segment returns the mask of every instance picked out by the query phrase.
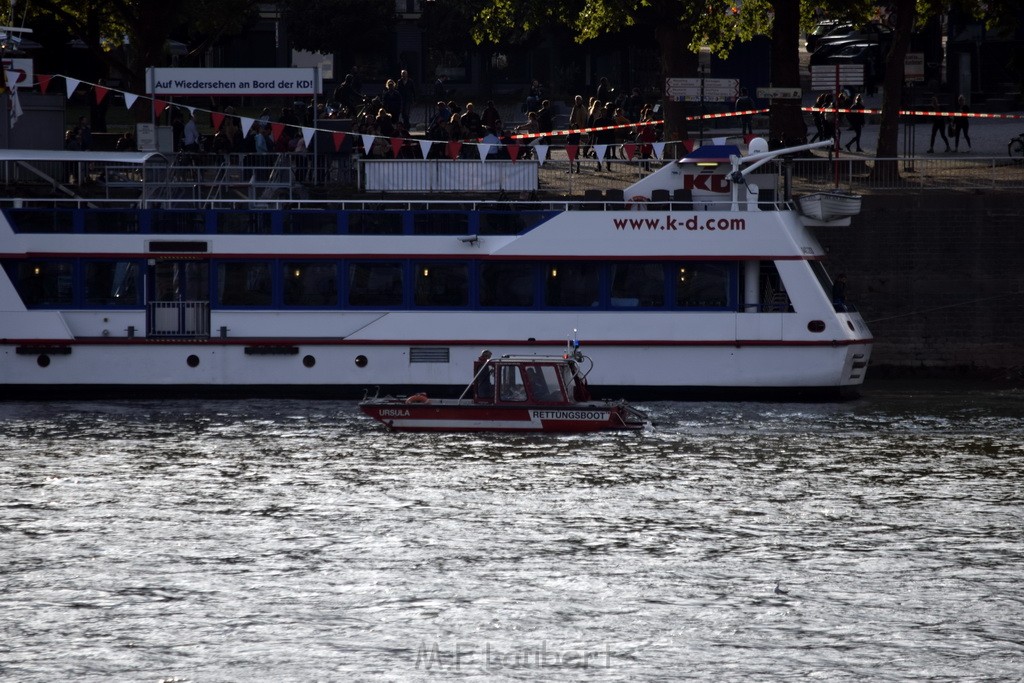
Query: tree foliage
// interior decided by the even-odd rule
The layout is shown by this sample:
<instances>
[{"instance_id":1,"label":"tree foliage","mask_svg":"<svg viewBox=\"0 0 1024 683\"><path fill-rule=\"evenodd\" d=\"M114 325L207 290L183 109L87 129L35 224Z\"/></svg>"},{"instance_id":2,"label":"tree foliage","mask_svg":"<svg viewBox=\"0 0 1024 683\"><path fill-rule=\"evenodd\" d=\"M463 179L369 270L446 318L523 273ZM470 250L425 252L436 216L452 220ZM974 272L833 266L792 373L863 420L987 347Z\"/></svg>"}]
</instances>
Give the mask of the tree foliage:
<instances>
[{"instance_id":1,"label":"tree foliage","mask_svg":"<svg viewBox=\"0 0 1024 683\"><path fill-rule=\"evenodd\" d=\"M58 0L32 0L24 19L30 26L35 15L51 18L66 29L68 34L82 41L97 69L94 79L99 80L115 69L128 75L130 83L136 87L143 83L145 68L164 65L168 62L167 44L169 39L177 39L189 45L192 54L201 54L217 40L242 31L256 14L259 4L256 0L177 0L169 2L155 2L148 0L80 0L73 2L62 2Z\"/></svg>"},{"instance_id":2,"label":"tree foliage","mask_svg":"<svg viewBox=\"0 0 1024 683\"><path fill-rule=\"evenodd\" d=\"M555 24L567 26L574 32L577 42L583 43L603 35L617 33L625 29L639 27L647 30L659 47L663 77L691 75L696 69L695 42L692 28L708 8L704 3L684 0L483 0L483 5L477 13L473 33L477 42L500 42L518 34L536 31ZM686 130L683 108L678 102L665 101L666 137L675 138ZM722 0L713 0L708 4L715 8L724 7Z\"/></svg>"},{"instance_id":3,"label":"tree foliage","mask_svg":"<svg viewBox=\"0 0 1024 683\"><path fill-rule=\"evenodd\" d=\"M299 49L330 54L337 54L347 61L353 61L355 56L368 53L380 53L393 43L392 30L397 20L394 3L380 0L288 0L282 3L282 18L289 27L289 33L293 46Z\"/></svg>"}]
</instances>

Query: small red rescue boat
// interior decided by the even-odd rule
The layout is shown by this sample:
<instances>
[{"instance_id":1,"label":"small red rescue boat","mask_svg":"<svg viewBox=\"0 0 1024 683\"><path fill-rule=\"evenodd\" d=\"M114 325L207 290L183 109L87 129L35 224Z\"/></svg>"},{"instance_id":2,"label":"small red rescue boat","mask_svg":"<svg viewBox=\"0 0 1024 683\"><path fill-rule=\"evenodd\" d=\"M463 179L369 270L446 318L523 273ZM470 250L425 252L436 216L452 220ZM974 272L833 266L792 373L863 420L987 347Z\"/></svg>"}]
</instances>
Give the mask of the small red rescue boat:
<instances>
[{"instance_id":1,"label":"small red rescue boat","mask_svg":"<svg viewBox=\"0 0 1024 683\"><path fill-rule=\"evenodd\" d=\"M455 432L498 431L531 432L583 432L642 429L648 422L645 415L623 401L591 401L586 380L590 359L582 354L574 340L574 348L563 356L503 356L495 358L487 350L475 361L473 379L458 399L436 399L421 393L405 397L366 397L359 405L363 412L395 431L432 431Z\"/></svg>"}]
</instances>

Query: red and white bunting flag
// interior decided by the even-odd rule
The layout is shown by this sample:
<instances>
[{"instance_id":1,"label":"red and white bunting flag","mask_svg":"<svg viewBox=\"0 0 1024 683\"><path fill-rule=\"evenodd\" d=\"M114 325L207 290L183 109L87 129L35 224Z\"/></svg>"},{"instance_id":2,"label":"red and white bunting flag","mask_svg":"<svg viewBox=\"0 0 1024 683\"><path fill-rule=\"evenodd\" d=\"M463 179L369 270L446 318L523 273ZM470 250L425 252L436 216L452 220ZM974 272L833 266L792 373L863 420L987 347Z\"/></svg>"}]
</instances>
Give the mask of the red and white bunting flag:
<instances>
[{"instance_id":1,"label":"red and white bunting flag","mask_svg":"<svg viewBox=\"0 0 1024 683\"><path fill-rule=\"evenodd\" d=\"M285 127L283 123L276 122L271 124L271 134L274 140L279 140L283 131Z\"/></svg>"},{"instance_id":2,"label":"red and white bunting flag","mask_svg":"<svg viewBox=\"0 0 1024 683\"><path fill-rule=\"evenodd\" d=\"M125 93L124 97L126 110L131 109L137 100L139 96L131 93Z\"/></svg>"},{"instance_id":3,"label":"red and white bunting flag","mask_svg":"<svg viewBox=\"0 0 1024 683\"><path fill-rule=\"evenodd\" d=\"M65 77L66 85L66 94L69 99L81 81L76 79Z\"/></svg>"},{"instance_id":4,"label":"red and white bunting flag","mask_svg":"<svg viewBox=\"0 0 1024 683\"><path fill-rule=\"evenodd\" d=\"M461 151L462 142L457 140L447 142L447 155L450 159L454 160L458 158Z\"/></svg>"},{"instance_id":5,"label":"red and white bunting flag","mask_svg":"<svg viewBox=\"0 0 1024 683\"><path fill-rule=\"evenodd\" d=\"M335 151L340 151L340 148L344 141L346 135L345 132L334 132L332 134Z\"/></svg>"},{"instance_id":6,"label":"red and white bunting flag","mask_svg":"<svg viewBox=\"0 0 1024 683\"><path fill-rule=\"evenodd\" d=\"M96 104L100 104L109 91L109 89L105 87L98 85L94 87L95 97Z\"/></svg>"},{"instance_id":7,"label":"red and white bunting flag","mask_svg":"<svg viewBox=\"0 0 1024 683\"><path fill-rule=\"evenodd\" d=\"M250 131L255 123L255 118L244 117L240 117L241 128L243 136L247 136Z\"/></svg>"},{"instance_id":8,"label":"red and white bunting flag","mask_svg":"<svg viewBox=\"0 0 1024 683\"><path fill-rule=\"evenodd\" d=\"M576 161L575 160L579 150L579 145L565 145L565 151L567 156L570 162Z\"/></svg>"},{"instance_id":9,"label":"red and white bunting flag","mask_svg":"<svg viewBox=\"0 0 1024 683\"><path fill-rule=\"evenodd\" d=\"M311 127L302 127L301 130L302 130L303 140L306 147L308 149L312 141L316 129Z\"/></svg>"},{"instance_id":10,"label":"red and white bunting flag","mask_svg":"<svg viewBox=\"0 0 1024 683\"><path fill-rule=\"evenodd\" d=\"M490 150L492 145L489 143L478 143L477 146L479 157L481 161L485 161L488 154Z\"/></svg>"},{"instance_id":11,"label":"red and white bunting flag","mask_svg":"<svg viewBox=\"0 0 1024 683\"><path fill-rule=\"evenodd\" d=\"M371 152L373 144L375 139L375 136L368 134L361 135L364 152L368 157Z\"/></svg>"},{"instance_id":12,"label":"red and white bunting flag","mask_svg":"<svg viewBox=\"0 0 1024 683\"><path fill-rule=\"evenodd\" d=\"M539 165L543 165L546 160L548 153L549 145L543 145L539 144L533 146L536 151Z\"/></svg>"},{"instance_id":13,"label":"red and white bunting flag","mask_svg":"<svg viewBox=\"0 0 1024 683\"><path fill-rule=\"evenodd\" d=\"M156 117L160 117L163 112L168 106L168 102L158 100L154 100L153 104Z\"/></svg>"},{"instance_id":14,"label":"red and white bunting flag","mask_svg":"<svg viewBox=\"0 0 1024 683\"><path fill-rule=\"evenodd\" d=\"M41 75L40 73L37 77L41 93L45 94L49 86L52 76L50 75Z\"/></svg>"},{"instance_id":15,"label":"red and white bunting flag","mask_svg":"<svg viewBox=\"0 0 1024 683\"><path fill-rule=\"evenodd\" d=\"M423 139L418 141L421 149L422 158L427 159L430 151L433 144L433 140Z\"/></svg>"},{"instance_id":16,"label":"red and white bunting flag","mask_svg":"<svg viewBox=\"0 0 1024 683\"><path fill-rule=\"evenodd\" d=\"M225 118L225 114L217 112L211 112L211 119L213 126L215 130L219 130L221 127Z\"/></svg>"},{"instance_id":17,"label":"red and white bunting flag","mask_svg":"<svg viewBox=\"0 0 1024 683\"><path fill-rule=\"evenodd\" d=\"M404 139L397 137L391 137L390 140L390 144L394 158L398 158L402 148L404 144Z\"/></svg>"},{"instance_id":18,"label":"red and white bunting flag","mask_svg":"<svg viewBox=\"0 0 1024 683\"><path fill-rule=\"evenodd\" d=\"M507 150L510 158L513 162L517 160L519 153L520 145L514 143L507 145Z\"/></svg>"},{"instance_id":19,"label":"red and white bunting flag","mask_svg":"<svg viewBox=\"0 0 1024 683\"><path fill-rule=\"evenodd\" d=\"M9 117L10 127L14 127L19 118L23 115L23 109L20 103L17 86L15 82L10 88L10 105Z\"/></svg>"},{"instance_id":20,"label":"red and white bunting flag","mask_svg":"<svg viewBox=\"0 0 1024 683\"><path fill-rule=\"evenodd\" d=\"M636 145L632 143L623 144L622 148L626 155L628 160L633 160L636 152Z\"/></svg>"},{"instance_id":21,"label":"red and white bunting flag","mask_svg":"<svg viewBox=\"0 0 1024 683\"><path fill-rule=\"evenodd\" d=\"M596 156L597 160L600 161L604 159L607 151L608 145L606 144L600 144L594 145L594 149Z\"/></svg>"},{"instance_id":22,"label":"red and white bunting flag","mask_svg":"<svg viewBox=\"0 0 1024 683\"><path fill-rule=\"evenodd\" d=\"M744 144L749 144L751 140L758 136L755 136L757 135L750 133L746 133L748 134L744 134L743 138Z\"/></svg>"}]
</instances>

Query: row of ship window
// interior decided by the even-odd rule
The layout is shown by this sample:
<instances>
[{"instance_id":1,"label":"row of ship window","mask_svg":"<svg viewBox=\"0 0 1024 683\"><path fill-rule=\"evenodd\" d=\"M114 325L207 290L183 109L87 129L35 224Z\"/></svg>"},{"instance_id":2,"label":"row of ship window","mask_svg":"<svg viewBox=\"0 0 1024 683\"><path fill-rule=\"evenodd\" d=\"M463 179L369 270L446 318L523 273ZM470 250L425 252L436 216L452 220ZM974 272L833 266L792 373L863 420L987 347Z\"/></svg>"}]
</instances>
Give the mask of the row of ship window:
<instances>
[{"instance_id":1,"label":"row of ship window","mask_svg":"<svg viewBox=\"0 0 1024 683\"><path fill-rule=\"evenodd\" d=\"M148 234L254 234L451 235L514 235L532 228L555 214L550 211L533 210L517 211L483 211L321 210L266 211L193 210L49 209L25 208L4 210L13 229L19 233Z\"/></svg>"},{"instance_id":2,"label":"row of ship window","mask_svg":"<svg viewBox=\"0 0 1024 683\"><path fill-rule=\"evenodd\" d=\"M297 261L285 260L158 260L147 266L145 259L10 260L3 265L27 307L141 307L145 301L209 301L219 307L292 307L315 308L359 307L390 308L423 307L446 308L479 307L510 308L668 308L734 309L739 285L737 264L729 262L679 262L485 261L397 260Z\"/></svg>"}]
</instances>

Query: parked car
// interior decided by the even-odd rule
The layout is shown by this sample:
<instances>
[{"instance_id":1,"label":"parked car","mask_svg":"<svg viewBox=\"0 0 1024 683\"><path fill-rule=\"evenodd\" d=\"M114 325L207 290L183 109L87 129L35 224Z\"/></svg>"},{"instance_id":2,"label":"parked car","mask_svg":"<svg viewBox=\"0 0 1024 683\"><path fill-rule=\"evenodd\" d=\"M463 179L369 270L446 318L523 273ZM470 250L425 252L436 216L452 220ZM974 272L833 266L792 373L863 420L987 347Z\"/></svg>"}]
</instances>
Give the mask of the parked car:
<instances>
[{"instance_id":1,"label":"parked car","mask_svg":"<svg viewBox=\"0 0 1024 683\"><path fill-rule=\"evenodd\" d=\"M817 24L806 36L805 47L808 52L813 52L817 46L820 39L833 34L844 35L848 33L854 29L854 25L849 23L840 22L836 20L825 20Z\"/></svg>"},{"instance_id":2,"label":"parked car","mask_svg":"<svg viewBox=\"0 0 1024 683\"><path fill-rule=\"evenodd\" d=\"M876 24L872 24L877 30L872 29L864 30L841 37L820 39L817 47L810 57L809 62L811 66L828 63L828 58L849 46L861 44L875 44L882 50L888 49L891 42L892 30Z\"/></svg>"},{"instance_id":3,"label":"parked car","mask_svg":"<svg viewBox=\"0 0 1024 683\"><path fill-rule=\"evenodd\" d=\"M828 48L834 51L835 47L842 44L863 43L888 43L892 36L892 28L876 23L870 23L859 28L855 28L848 25L841 27L817 40L814 52Z\"/></svg>"}]
</instances>

